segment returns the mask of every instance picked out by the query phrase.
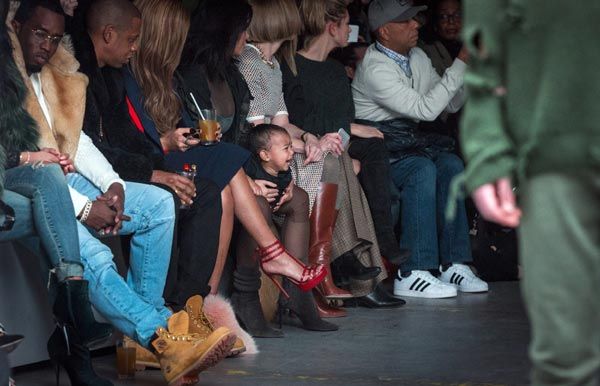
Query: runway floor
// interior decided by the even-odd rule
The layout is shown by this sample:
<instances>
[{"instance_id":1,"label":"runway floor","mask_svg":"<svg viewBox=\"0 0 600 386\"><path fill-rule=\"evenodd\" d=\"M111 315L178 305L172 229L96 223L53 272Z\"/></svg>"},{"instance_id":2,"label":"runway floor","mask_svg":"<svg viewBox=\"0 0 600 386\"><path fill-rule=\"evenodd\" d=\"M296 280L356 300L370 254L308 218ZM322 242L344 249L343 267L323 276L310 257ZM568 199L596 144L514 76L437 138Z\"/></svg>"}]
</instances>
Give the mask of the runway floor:
<instances>
[{"instance_id":1,"label":"runway floor","mask_svg":"<svg viewBox=\"0 0 600 386\"><path fill-rule=\"evenodd\" d=\"M374 310L363 308L348 308L349 317L331 320L340 326L340 331L328 333L309 332L293 326L284 325L285 339L257 339L261 353L225 360L215 367L201 374L199 385L209 386L232 385L291 385L296 386L307 385L340 386L345 385L445 386L519 386L528 384L529 365L526 354L529 330L524 312L517 282L491 283L491 291L486 294L460 294L456 299L440 300L424 300L408 299L404 307L389 310ZM99 374L113 381L115 385L166 385L159 371L137 372L135 380L117 381L114 351L94 357L94 366ZM54 373L48 362L15 370L16 386L54 386ZM70 384L63 370L60 385Z\"/></svg>"}]
</instances>

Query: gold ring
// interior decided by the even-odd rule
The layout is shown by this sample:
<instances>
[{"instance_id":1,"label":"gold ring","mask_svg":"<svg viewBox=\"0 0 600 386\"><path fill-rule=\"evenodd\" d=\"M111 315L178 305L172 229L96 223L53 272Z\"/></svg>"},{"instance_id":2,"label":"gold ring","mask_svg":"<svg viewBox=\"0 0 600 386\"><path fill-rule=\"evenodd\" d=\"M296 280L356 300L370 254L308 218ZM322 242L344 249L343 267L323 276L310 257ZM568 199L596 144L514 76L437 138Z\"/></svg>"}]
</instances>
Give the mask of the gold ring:
<instances>
[{"instance_id":1,"label":"gold ring","mask_svg":"<svg viewBox=\"0 0 600 386\"><path fill-rule=\"evenodd\" d=\"M174 190L176 194L179 194L179 192L177 188L174 189Z\"/></svg>"}]
</instances>

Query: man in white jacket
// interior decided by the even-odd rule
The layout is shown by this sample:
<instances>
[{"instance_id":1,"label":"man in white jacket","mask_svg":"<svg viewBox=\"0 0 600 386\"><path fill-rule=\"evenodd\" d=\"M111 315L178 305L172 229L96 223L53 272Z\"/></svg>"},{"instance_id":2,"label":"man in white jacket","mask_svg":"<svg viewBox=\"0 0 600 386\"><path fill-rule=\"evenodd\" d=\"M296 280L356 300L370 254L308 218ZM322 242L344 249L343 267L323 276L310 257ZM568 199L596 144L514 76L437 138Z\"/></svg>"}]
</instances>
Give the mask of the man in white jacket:
<instances>
[{"instance_id":1,"label":"man in white jacket","mask_svg":"<svg viewBox=\"0 0 600 386\"><path fill-rule=\"evenodd\" d=\"M400 140L410 144L413 138L423 138L418 128L418 121L433 121L444 111L455 112L464 104L463 79L466 67L467 54L464 50L440 79L426 54L417 47L419 23L413 18L426 6L416 7L408 0L374 0L369 6L369 23L378 40L369 47L363 60L357 69L352 87L357 119L363 120L381 128L388 144L398 132L406 129L406 137ZM464 202L458 202L458 213L453 221L446 221L444 213L448 200L450 181L465 168L461 160L442 146L409 146L405 149L391 152L392 180L401 192L402 247L412 251L411 258L400 267L394 286L394 293L399 296L433 298L455 297L458 292L483 292L488 290L487 284L475 276L466 263L472 260ZM430 273L435 270L440 272L439 279Z\"/></svg>"}]
</instances>

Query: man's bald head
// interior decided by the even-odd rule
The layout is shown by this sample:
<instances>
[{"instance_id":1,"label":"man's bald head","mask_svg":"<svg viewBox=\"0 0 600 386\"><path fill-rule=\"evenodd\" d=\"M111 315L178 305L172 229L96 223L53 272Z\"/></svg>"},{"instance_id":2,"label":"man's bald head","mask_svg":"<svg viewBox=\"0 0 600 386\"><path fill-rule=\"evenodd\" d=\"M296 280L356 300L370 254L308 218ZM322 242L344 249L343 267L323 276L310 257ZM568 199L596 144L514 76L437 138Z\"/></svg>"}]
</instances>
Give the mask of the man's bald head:
<instances>
[{"instance_id":1,"label":"man's bald head","mask_svg":"<svg viewBox=\"0 0 600 386\"><path fill-rule=\"evenodd\" d=\"M137 49L138 40L141 28L141 14L137 8L128 0L95 0L90 6L87 11L86 18L87 30L93 43L98 63L100 67L109 66L118 68L126 64Z\"/></svg>"},{"instance_id":2,"label":"man's bald head","mask_svg":"<svg viewBox=\"0 0 600 386\"><path fill-rule=\"evenodd\" d=\"M94 0L88 10L86 16L86 23L88 31L90 34L99 32L108 25L112 25L120 29L126 29L130 27L132 19L136 18L141 19L141 12L135 7L131 1L127 0Z\"/></svg>"}]
</instances>

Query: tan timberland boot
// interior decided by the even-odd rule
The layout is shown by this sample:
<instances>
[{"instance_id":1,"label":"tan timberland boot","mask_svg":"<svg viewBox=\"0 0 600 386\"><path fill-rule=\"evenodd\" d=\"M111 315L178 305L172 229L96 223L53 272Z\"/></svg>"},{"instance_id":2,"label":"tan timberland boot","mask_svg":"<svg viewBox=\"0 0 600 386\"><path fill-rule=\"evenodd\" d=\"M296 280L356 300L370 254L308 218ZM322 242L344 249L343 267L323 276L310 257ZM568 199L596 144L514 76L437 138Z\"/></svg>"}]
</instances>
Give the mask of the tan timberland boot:
<instances>
[{"instance_id":1,"label":"tan timberland boot","mask_svg":"<svg viewBox=\"0 0 600 386\"><path fill-rule=\"evenodd\" d=\"M136 352L136 357L135 366L137 371L142 371L147 368L151 368L160 369L160 364L157 358L152 352L140 345L128 336L124 336L123 340L126 347L131 347L135 348Z\"/></svg>"},{"instance_id":2,"label":"tan timberland boot","mask_svg":"<svg viewBox=\"0 0 600 386\"><path fill-rule=\"evenodd\" d=\"M180 311L169 318L168 323L168 329L160 328L156 331L157 338L151 342L151 347L155 352L161 367L162 372L169 386L177 386L187 383L187 379L195 377L200 372L215 365L227 356L235 342L236 336L226 328L219 328L206 337L189 333L190 322L188 314L184 311Z\"/></svg>"},{"instance_id":3,"label":"tan timberland boot","mask_svg":"<svg viewBox=\"0 0 600 386\"><path fill-rule=\"evenodd\" d=\"M189 332L198 334L201 336L209 336L215 329L214 325L203 311L203 299L199 294L191 297L187 300L185 309L190 319L190 328ZM241 339L237 336L235 343L227 357L232 357L238 355L246 351L246 347Z\"/></svg>"}]
</instances>

